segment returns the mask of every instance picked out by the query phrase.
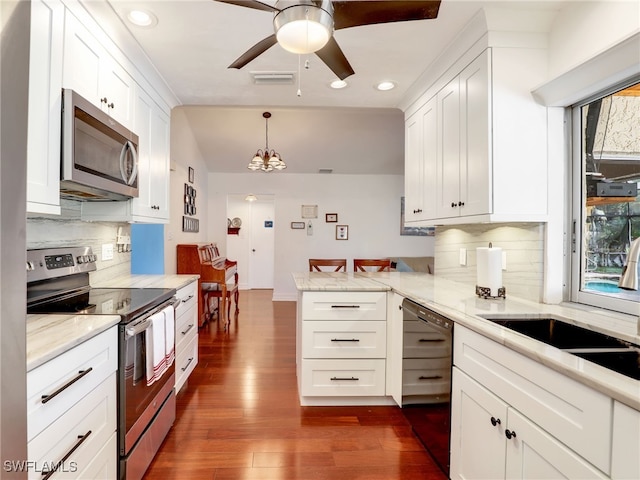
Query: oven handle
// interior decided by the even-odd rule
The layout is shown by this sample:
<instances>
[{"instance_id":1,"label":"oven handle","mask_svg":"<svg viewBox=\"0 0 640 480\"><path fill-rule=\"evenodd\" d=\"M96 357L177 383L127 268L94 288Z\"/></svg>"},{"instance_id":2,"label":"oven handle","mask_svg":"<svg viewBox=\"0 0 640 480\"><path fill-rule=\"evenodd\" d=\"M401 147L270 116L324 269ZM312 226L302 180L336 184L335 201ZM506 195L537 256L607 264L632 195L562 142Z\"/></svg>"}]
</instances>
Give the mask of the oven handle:
<instances>
[{"instance_id":1,"label":"oven handle","mask_svg":"<svg viewBox=\"0 0 640 480\"><path fill-rule=\"evenodd\" d=\"M182 302L174 296L170 301L164 303L157 308L151 312L142 320L133 325L125 330L127 337L133 337L143 332L149 328L152 324L150 319L152 315L170 306L173 307L174 311L176 310L178 305Z\"/></svg>"},{"instance_id":2,"label":"oven handle","mask_svg":"<svg viewBox=\"0 0 640 480\"><path fill-rule=\"evenodd\" d=\"M148 329L152 324L149 316L146 319L130 327L125 330L127 337L134 337Z\"/></svg>"}]
</instances>

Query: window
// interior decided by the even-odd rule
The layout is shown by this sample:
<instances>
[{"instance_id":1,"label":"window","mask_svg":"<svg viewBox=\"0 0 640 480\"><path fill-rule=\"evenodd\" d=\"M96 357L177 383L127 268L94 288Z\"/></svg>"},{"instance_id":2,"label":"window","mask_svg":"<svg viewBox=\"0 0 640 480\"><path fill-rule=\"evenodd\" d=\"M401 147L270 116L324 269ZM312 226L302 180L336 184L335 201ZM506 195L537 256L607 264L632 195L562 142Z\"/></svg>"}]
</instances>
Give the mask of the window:
<instances>
[{"instance_id":1,"label":"window","mask_svg":"<svg viewBox=\"0 0 640 480\"><path fill-rule=\"evenodd\" d=\"M618 288L618 282L628 258L631 241L640 237L640 141L640 82L616 90L577 106L573 110L574 141L574 211L572 274L572 300L583 303L637 315L639 308L640 292Z\"/></svg>"}]
</instances>

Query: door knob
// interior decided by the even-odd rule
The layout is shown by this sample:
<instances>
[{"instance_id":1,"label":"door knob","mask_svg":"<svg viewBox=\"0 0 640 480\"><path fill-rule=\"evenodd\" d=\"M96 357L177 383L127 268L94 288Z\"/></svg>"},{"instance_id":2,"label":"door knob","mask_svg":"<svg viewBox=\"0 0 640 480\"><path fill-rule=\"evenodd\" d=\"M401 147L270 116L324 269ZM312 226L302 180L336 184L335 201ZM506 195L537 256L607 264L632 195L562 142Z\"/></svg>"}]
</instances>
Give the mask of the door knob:
<instances>
[{"instance_id":1,"label":"door knob","mask_svg":"<svg viewBox=\"0 0 640 480\"><path fill-rule=\"evenodd\" d=\"M253 249L252 248L252 252L255 252L257 250Z\"/></svg>"}]
</instances>

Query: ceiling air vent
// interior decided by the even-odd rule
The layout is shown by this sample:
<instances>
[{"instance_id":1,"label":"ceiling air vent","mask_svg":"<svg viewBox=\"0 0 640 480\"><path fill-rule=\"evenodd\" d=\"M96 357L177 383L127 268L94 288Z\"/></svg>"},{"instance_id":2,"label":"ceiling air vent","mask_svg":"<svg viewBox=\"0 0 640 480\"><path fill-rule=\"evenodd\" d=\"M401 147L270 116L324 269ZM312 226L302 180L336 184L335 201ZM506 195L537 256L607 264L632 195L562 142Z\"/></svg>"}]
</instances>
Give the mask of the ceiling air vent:
<instances>
[{"instance_id":1,"label":"ceiling air vent","mask_svg":"<svg viewBox=\"0 0 640 480\"><path fill-rule=\"evenodd\" d=\"M320 168L318 171L318 173L323 174L330 174L334 171L333 170L332 168Z\"/></svg>"},{"instance_id":2,"label":"ceiling air vent","mask_svg":"<svg viewBox=\"0 0 640 480\"><path fill-rule=\"evenodd\" d=\"M258 72L254 71L249 73L253 83L257 85L290 85L294 83L294 72Z\"/></svg>"}]
</instances>

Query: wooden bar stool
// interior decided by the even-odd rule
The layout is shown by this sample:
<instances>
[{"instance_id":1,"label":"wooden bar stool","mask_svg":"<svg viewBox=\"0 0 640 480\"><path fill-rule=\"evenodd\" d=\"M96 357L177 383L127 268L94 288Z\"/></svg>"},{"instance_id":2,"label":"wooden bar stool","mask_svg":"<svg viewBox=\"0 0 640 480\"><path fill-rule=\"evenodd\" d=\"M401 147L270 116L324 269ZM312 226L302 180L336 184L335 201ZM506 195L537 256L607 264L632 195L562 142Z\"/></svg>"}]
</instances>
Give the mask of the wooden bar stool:
<instances>
[{"instance_id":1,"label":"wooden bar stool","mask_svg":"<svg viewBox=\"0 0 640 480\"><path fill-rule=\"evenodd\" d=\"M353 259L354 272L362 271L360 272L373 271L379 272L386 271L390 271L391 265L390 259ZM374 267L369 270L365 267Z\"/></svg>"},{"instance_id":2,"label":"wooden bar stool","mask_svg":"<svg viewBox=\"0 0 640 480\"><path fill-rule=\"evenodd\" d=\"M334 267L334 270L323 270L326 271L330 271L337 272L341 271L346 272L346 259L309 259L309 272L316 271L320 272L323 271L321 267Z\"/></svg>"}]
</instances>

